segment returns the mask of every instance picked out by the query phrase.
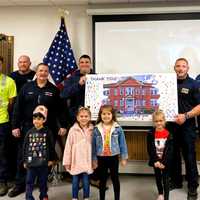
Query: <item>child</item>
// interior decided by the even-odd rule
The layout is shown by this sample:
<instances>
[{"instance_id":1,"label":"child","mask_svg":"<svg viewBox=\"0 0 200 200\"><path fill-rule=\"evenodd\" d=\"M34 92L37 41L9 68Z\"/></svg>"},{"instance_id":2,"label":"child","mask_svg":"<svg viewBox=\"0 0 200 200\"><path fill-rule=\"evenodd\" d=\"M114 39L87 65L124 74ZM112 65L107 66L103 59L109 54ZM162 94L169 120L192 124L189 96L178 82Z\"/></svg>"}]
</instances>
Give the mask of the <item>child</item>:
<instances>
[{"instance_id":1,"label":"child","mask_svg":"<svg viewBox=\"0 0 200 200\"><path fill-rule=\"evenodd\" d=\"M149 133L147 137L147 149L150 157L149 164L151 166L154 168L155 175L157 188L159 194L157 200L168 200L169 198L169 169L171 162L173 152L172 151L173 144L172 143L172 138L169 131L166 128L166 124L165 117L164 113L161 110L155 111L152 116L152 117L155 128L150 132Z\"/></svg>"},{"instance_id":2,"label":"child","mask_svg":"<svg viewBox=\"0 0 200 200\"><path fill-rule=\"evenodd\" d=\"M47 117L47 108L44 106L40 105L35 108L35 109L33 113L33 123L34 127L28 131L24 141L24 149L23 147L24 153L23 157L24 161L24 166L27 170L26 185L26 200L34 200L32 193L34 187L34 183L37 176L39 182L40 195L39 198L41 200L48 200L47 189L48 167L48 166L52 165L56 158L56 154L54 148L52 135L48 128L43 126L45 121L46 121Z\"/></svg>"},{"instance_id":3,"label":"child","mask_svg":"<svg viewBox=\"0 0 200 200\"><path fill-rule=\"evenodd\" d=\"M98 164L100 176L100 200L105 200L105 196L106 184L108 176L108 168L111 175L111 179L113 184L115 200L120 200L120 185L118 172L119 166L119 155L121 158L121 164L125 167L128 158L127 147L124 133L122 129L117 122L116 115L112 106L110 105L102 105L98 115L97 124L93 131L92 150L93 167L96 168Z\"/></svg>"},{"instance_id":4,"label":"child","mask_svg":"<svg viewBox=\"0 0 200 200\"><path fill-rule=\"evenodd\" d=\"M79 183L82 178L83 188L83 192L84 200L88 200L90 195L89 174L93 173L92 166L92 160L91 156L92 152L92 147L91 143L92 137L93 126L91 123L91 113L89 109L84 107L81 107L78 111L75 124L70 128L67 139L64 152L63 160L63 164L67 172L68 171L72 176L72 196L73 200L78 200Z\"/></svg>"}]
</instances>

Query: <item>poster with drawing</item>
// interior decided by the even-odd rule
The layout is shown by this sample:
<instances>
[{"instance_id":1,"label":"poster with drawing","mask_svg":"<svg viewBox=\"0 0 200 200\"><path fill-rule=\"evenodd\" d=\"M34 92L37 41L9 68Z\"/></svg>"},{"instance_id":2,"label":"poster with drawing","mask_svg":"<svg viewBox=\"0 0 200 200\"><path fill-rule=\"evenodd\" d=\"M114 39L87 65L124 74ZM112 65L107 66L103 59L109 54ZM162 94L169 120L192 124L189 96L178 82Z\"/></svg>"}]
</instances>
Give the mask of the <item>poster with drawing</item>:
<instances>
[{"instance_id":1,"label":"poster with drawing","mask_svg":"<svg viewBox=\"0 0 200 200\"><path fill-rule=\"evenodd\" d=\"M154 111L159 108L163 110L166 115L167 121L174 121L174 116L178 113L177 90L177 84L176 75L172 73L154 73L150 74L139 74L119 75L109 74L87 75L86 87L85 96L85 106L90 107L92 114L92 120L96 120L100 106L104 104L110 104L116 109L117 115L119 122L125 122L124 125L129 124L135 122L134 125L148 125L144 122L151 122L152 118L151 116Z\"/></svg>"}]
</instances>

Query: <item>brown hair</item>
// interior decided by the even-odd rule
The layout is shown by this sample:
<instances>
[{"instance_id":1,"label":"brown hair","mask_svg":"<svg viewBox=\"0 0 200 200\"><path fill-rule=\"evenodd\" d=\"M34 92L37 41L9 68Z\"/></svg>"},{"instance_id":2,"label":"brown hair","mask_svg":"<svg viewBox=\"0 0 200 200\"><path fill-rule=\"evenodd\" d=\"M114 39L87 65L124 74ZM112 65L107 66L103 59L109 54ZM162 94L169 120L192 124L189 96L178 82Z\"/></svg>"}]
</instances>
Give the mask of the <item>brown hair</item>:
<instances>
[{"instance_id":1,"label":"brown hair","mask_svg":"<svg viewBox=\"0 0 200 200\"><path fill-rule=\"evenodd\" d=\"M101 115L103 111L103 110L107 110L111 112L112 114L112 121L116 122L117 121L116 114L115 110L112 105L102 105L100 108L98 115L98 117L96 123L97 124L101 122L102 122Z\"/></svg>"},{"instance_id":2,"label":"brown hair","mask_svg":"<svg viewBox=\"0 0 200 200\"><path fill-rule=\"evenodd\" d=\"M85 59L89 59L90 63L91 61L91 59L89 55L83 54L85 55L80 56L79 61L83 58Z\"/></svg>"}]
</instances>

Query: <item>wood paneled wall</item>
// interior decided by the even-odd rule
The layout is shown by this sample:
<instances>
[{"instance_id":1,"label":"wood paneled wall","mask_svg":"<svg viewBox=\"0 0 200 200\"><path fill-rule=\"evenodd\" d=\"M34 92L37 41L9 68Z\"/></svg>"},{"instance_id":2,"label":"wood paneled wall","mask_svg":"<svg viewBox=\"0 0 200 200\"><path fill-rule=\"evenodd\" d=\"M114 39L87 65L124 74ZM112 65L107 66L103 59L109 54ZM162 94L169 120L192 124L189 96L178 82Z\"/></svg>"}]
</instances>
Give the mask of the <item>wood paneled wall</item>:
<instances>
[{"instance_id":1,"label":"wood paneled wall","mask_svg":"<svg viewBox=\"0 0 200 200\"><path fill-rule=\"evenodd\" d=\"M125 130L126 139L127 143L129 156L129 160L148 160L147 147L146 136L148 131L144 130ZM196 142L196 148L197 156L197 160L200 161L200 139L198 138Z\"/></svg>"},{"instance_id":2,"label":"wood paneled wall","mask_svg":"<svg viewBox=\"0 0 200 200\"><path fill-rule=\"evenodd\" d=\"M13 64L14 48L14 36L7 36L3 34L0 34L0 54L3 58L4 59L3 68L3 73L8 74L10 74L13 70Z\"/></svg>"}]
</instances>

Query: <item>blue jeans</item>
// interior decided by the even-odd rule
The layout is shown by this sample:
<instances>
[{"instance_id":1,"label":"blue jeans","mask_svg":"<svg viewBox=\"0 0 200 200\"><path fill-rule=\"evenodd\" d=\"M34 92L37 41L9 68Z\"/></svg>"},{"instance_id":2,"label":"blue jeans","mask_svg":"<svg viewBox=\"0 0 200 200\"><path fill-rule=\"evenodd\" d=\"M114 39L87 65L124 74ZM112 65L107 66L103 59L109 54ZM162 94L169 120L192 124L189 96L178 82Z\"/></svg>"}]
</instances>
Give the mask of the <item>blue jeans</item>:
<instances>
[{"instance_id":1,"label":"blue jeans","mask_svg":"<svg viewBox=\"0 0 200 200\"><path fill-rule=\"evenodd\" d=\"M72 177L72 197L76 199L78 198L79 187L79 183L81 179L82 180L83 186L83 198L89 198L90 194L90 188L89 179L89 175L86 173L80 173L82 174L74 175Z\"/></svg>"},{"instance_id":2,"label":"blue jeans","mask_svg":"<svg viewBox=\"0 0 200 200\"><path fill-rule=\"evenodd\" d=\"M48 188L47 187L48 169L48 167L46 166L42 167L35 167L29 168L27 169L26 186L26 200L34 200L34 198L32 194L34 188L34 184L36 177L38 178L39 182L40 195L39 198L41 200L46 197L48 197L47 192Z\"/></svg>"}]
</instances>

